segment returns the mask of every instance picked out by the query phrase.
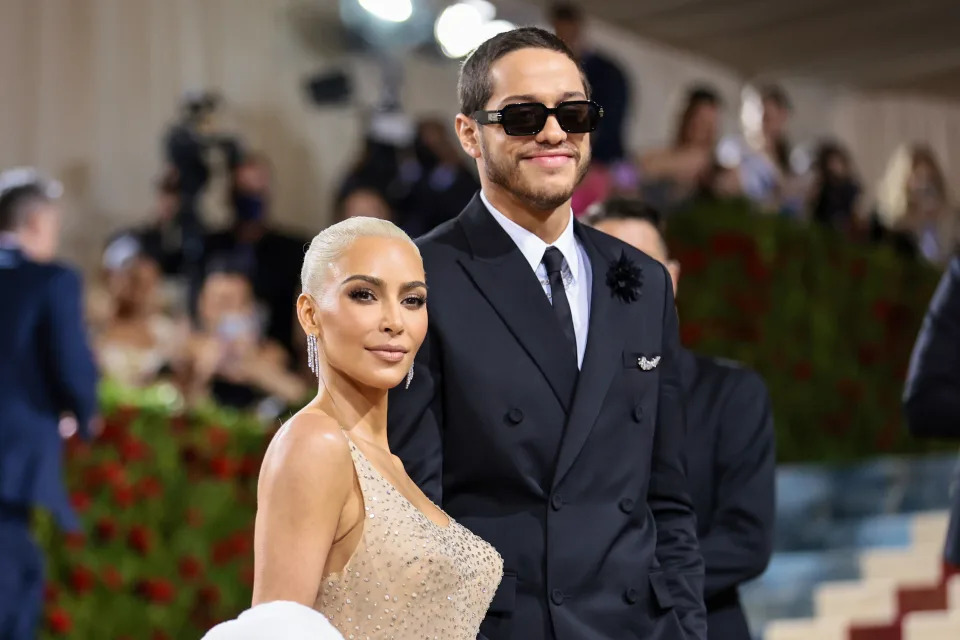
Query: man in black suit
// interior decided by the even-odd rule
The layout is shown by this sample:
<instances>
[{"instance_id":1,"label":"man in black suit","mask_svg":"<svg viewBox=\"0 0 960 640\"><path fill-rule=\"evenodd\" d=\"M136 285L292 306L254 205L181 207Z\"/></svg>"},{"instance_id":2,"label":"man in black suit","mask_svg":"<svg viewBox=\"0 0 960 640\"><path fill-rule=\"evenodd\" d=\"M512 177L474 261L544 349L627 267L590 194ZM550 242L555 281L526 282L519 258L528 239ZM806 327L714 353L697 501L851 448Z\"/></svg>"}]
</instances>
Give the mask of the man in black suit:
<instances>
[{"instance_id":1,"label":"man in black suit","mask_svg":"<svg viewBox=\"0 0 960 640\"><path fill-rule=\"evenodd\" d=\"M689 426L685 449L689 473L688 480L697 518L698 537L706 571L704 596L708 614L708 639L713 640L750 640L751 636L739 599L738 586L764 572L771 556L775 513L775 437L770 399L764 382L756 373L734 362L695 354L681 347L680 364ZM676 290L681 266L669 258L659 213L638 200L614 199L591 208L585 222L634 246L666 266Z\"/></svg>"},{"instance_id":2,"label":"man in black suit","mask_svg":"<svg viewBox=\"0 0 960 640\"><path fill-rule=\"evenodd\" d=\"M51 262L56 254L59 231L59 214L56 203L60 187L28 169L0 173L0 326L0 526L0 637L4 640L34 640L43 602L42 554L30 536L30 512L39 505L49 510L66 530L76 530L79 526L64 489L61 468L62 452L61 417L72 413L81 436L89 436L96 408L96 371L83 326L82 289L79 275L70 268Z\"/></svg>"},{"instance_id":3,"label":"man in black suit","mask_svg":"<svg viewBox=\"0 0 960 640\"><path fill-rule=\"evenodd\" d=\"M919 437L960 438L960 256L953 256L931 301L912 354L904 397L904 405L908 426L912 434ZM954 489L950 524L945 547L945 560L960 568L960 489Z\"/></svg>"},{"instance_id":4,"label":"man in black suit","mask_svg":"<svg viewBox=\"0 0 960 640\"><path fill-rule=\"evenodd\" d=\"M412 478L455 519L495 546L505 560L505 575L481 630L488 640L704 640L703 570L681 454L684 426L677 322L670 279L662 265L625 244L575 222L570 205L571 194L590 163L590 135L603 111L591 101L575 57L558 38L538 28L521 28L490 38L467 59L461 70L456 130L463 149L476 160L483 188L460 215L419 240L430 288L430 331L417 357L412 385L390 393L390 441Z\"/></svg>"}]
</instances>

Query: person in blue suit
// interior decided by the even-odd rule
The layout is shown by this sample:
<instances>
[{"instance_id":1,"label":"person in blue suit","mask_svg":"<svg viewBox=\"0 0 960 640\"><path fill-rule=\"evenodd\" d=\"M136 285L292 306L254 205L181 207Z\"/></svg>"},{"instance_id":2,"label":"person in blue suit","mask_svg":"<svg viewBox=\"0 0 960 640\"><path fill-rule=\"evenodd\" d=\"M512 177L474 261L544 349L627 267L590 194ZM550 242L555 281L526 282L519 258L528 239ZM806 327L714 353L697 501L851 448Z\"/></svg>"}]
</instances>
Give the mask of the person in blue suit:
<instances>
[{"instance_id":1,"label":"person in blue suit","mask_svg":"<svg viewBox=\"0 0 960 640\"><path fill-rule=\"evenodd\" d=\"M759 375L735 362L706 356L680 348L680 366L688 428L685 444L689 490L697 518L697 533L705 564L704 598L707 610L708 640L750 640L751 636L739 599L738 586L762 574L771 558L775 515L775 436L770 398L764 382ZM635 199L613 199L589 209L585 222L639 249L666 266L676 289L681 265L669 257L663 236L661 218L656 210Z\"/></svg>"},{"instance_id":2,"label":"person in blue suit","mask_svg":"<svg viewBox=\"0 0 960 640\"><path fill-rule=\"evenodd\" d=\"M0 640L34 640L43 603L43 567L41 551L30 536L30 518L35 507L48 509L65 530L77 530L80 524L69 502L62 478L62 425L71 424L71 415L81 436L90 437L97 406L96 395L97 373L83 323L81 278L74 270L53 262L59 241L60 215L57 201L61 188L30 169L16 169L0 174L0 324Z\"/></svg>"},{"instance_id":3,"label":"person in blue suit","mask_svg":"<svg viewBox=\"0 0 960 640\"><path fill-rule=\"evenodd\" d=\"M960 253L952 258L931 301L912 354L903 400L906 419L910 432L916 437L947 438L960 439ZM960 567L960 489L955 489L944 555L948 563Z\"/></svg>"}]
</instances>

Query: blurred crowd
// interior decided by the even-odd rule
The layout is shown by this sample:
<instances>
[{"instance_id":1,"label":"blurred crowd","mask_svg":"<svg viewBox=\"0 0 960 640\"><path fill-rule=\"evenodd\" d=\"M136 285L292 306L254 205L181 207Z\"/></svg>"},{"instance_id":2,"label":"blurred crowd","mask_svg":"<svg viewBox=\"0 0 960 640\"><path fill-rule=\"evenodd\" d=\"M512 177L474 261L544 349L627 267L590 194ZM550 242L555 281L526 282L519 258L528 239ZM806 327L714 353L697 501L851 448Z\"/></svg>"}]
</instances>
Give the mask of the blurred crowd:
<instances>
[{"instance_id":1,"label":"blurred crowd","mask_svg":"<svg viewBox=\"0 0 960 640\"><path fill-rule=\"evenodd\" d=\"M278 228L270 217L275 171L269 159L216 132L209 124L217 102L208 95L185 100L183 118L166 137L166 168L157 183L149 222L112 235L103 250L99 279L91 289L88 308L99 364L105 377L136 387L164 379L176 384L188 402L212 401L273 416L311 392L302 333L295 330L294 301L298 293L300 264L308 238ZM593 48L583 35L583 17L575 5L557 4L549 15L555 30L580 58L595 99L606 110L601 129L593 137L593 164L574 196L574 214L584 215L592 204L616 197L637 197L667 218L707 200L746 199L761 212L828 227L856 242L886 242L909 258L944 265L956 246L959 220L936 156L927 146L906 144L892 156L884 179L876 190L867 189L858 177L855 161L841 143L826 139L812 152L792 146L789 133L793 106L785 90L773 83L746 89L741 105L726 105L716 90L704 83L688 88L667 147L631 150L624 133L627 120L640 127L644 120L635 111L627 78L616 61ZM474 171L459 147L450 122L430 117L413 122L395 110L373 116L358 156L338 186L329 217L332 223L355 215L391 219L415 238L459 213L480 186ZM204 154L212 147L223 152L228 180L226 203L231 221L225 229L208 229L200 196L210 177ZM722 132L724 109L740 108L741 131Z\"/></svg>"}]
</instances>

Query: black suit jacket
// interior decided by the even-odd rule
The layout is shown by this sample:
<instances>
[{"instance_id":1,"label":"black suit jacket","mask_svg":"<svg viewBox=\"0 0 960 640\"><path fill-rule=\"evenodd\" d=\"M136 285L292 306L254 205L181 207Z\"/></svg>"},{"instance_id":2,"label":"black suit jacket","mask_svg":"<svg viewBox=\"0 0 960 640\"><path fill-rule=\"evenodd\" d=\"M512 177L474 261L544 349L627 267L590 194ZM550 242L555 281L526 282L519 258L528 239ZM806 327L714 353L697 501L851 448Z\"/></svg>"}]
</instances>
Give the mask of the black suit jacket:
<instances>
[{"instance_id":1,"label":"black suit jacket","mask_svg":"<svg viewBox=\"0 0 960 640\"><path fill-rule=\"evenodd\" d=\"M751 636L739 599L738 586L764 572L771 556L775 513L775 437L770 398L763 380L754 372L730 361L702 356L681 350L681 369L687 401L688 428L686 449L690 488L697 519L698 537L706 568L705 597L708 614L708 637L712 640L750 640Z\"/></svg>"},{"instance_id":2,"label":"black suit jacket","mask_svg":"<svg viewBox=\"0 0 960 640\"><path fill-rule=\"evenodd\" d=\"M904 407L909 429L914 435L922 437L960 438L960 255L952 259L931 301L912 354L904 397ZM953 564L960 565L960 489L954 492L950 527L946 543L945 556Z\"/></svg>"},{"instance_id":3,"label":"black suit jacket","mask_svg":"<svg viewBox=\"0 0 960 640\"><path fill-rule=\"evenodd\" d=\"M702 595L703 570L681 456L684 426L677 323L669 277L660 264L617 240L575 222L576 234L590 259L592 279L589 334L582 372L578 371L549 302L537 278L516 246L476 196L459 217L441 226L418 242L425 264L429 288L430 330L417 358L412 386L391 391L389 425L391 444L414 480L453 517L496 547L505 560L505 575L481 631L490 640L683 640L704 640L706 632ZM608 266L623 256L642 270L640 299L628 303L615 296L607 281ZM661 357L658 367L644 372L637 364L640 357Z\"/></svg>"},{"instance_id":4,"label":"black suit jacket","mask_svg":"<svg viewBox=\"0 0 960 640\"><path fill-rule=\"evenodd\" d=\"M79 275L63 265L33 263L18 250L0 249L0 296L5 301L0 307L0 467L0 502L28 507L44 506L54 514L62 526L68 529L79 529L79 523L69 503L62 479L62 439L57 428L61 413L69 412L76 416L81 436L89 436L89 427L97 408L97 374L83 323L82 287Z\"/></svg>"}]
</instances>

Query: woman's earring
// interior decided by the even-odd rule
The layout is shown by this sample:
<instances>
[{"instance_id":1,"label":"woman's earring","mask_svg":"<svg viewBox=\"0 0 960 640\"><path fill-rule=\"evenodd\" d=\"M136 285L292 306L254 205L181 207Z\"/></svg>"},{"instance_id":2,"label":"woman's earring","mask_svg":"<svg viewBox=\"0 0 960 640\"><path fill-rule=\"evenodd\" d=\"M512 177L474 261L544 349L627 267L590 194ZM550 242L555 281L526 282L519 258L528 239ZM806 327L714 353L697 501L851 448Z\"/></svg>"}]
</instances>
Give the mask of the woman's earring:
<instances>
[{"instance_id":1,"label":"woman's earring","mask_svg":"<svg viewBox=\"0 0 960 640\"><path fill-rule=\"evenodd\" d=\"M308 365L311 371L319 378L318 347L318 342L316 336L310 333L307 337L307 347Z\"/></svg>"},{"instance_id":2,"label":"woman's earring","mask_svg":"<svg viewBox=\"0 0 960 640\"><path fill-rule=\"evenodd\" d=\"M412 364L411 367L406 377L406 382L405 389L409 389L411 383L414 375L414 368Z\"/></svg>"}]
</instances>

